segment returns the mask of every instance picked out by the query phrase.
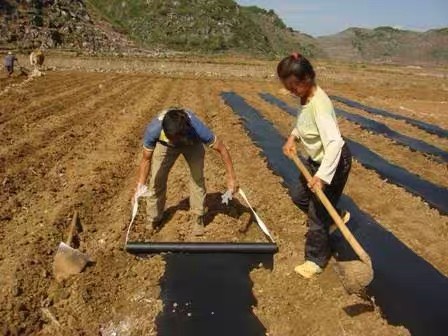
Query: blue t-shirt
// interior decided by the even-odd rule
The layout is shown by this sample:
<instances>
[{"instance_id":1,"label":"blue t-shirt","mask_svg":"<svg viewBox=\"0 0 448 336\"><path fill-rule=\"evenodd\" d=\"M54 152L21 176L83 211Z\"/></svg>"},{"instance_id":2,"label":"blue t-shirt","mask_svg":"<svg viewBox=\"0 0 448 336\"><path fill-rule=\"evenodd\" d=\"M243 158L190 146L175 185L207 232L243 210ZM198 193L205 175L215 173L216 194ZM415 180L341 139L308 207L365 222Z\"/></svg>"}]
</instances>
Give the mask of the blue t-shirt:
<instances>
[{"instance_id":1,"label":"blue t-shirt","mask_svg":"<svg viewBox=\"0 0 448 336\"><path fill-rule=\"evenodd\" d=\"M13 55L6 55L4 59L4 65L8 67L10 67L14 65L14 61L17 61L17 58Z\"/></svg>"},{"instance_id":2,"label":"blue t-shirt","mask_svg":"<svg viewBox=\"0 0 448 336\"><path fill-rule=\"evenodd\" d=\"M153 150L158 142L171 147L175 147L166 136L162 127L162 122L164 117L168 110L166 110L161 113L149 123L144 134L143 145L145 149ZM190 119L190 123L192 127L190 131L186 136L188 144L192 144L200 142L211 147L215 142L216 138L213 132L190 110L185 110L185 111Z\"/></svg>"}]
</instances>

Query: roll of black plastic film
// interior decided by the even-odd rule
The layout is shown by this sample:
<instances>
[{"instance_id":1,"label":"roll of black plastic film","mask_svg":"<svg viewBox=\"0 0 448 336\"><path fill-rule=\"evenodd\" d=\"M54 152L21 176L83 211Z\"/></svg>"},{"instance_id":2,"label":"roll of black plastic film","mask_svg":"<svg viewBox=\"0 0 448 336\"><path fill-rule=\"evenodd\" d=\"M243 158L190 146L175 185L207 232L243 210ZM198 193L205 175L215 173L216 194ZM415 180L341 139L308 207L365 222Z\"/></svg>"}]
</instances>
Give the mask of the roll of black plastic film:
<instances>
[{"instance_id":1,"label":"roll of black plastic film","mask_svg":"<svg viewBox=\"0 0 448 336\"><path fill-rule=\"evenodd\" d=\"M169 253L229 253L252 254L262 253L267 254L273 254L278 252L278 246L273 243L241 243L201 242L128 242L125 247L126 251L132 254L146 254Z\"/></svg>"}]
</instances>

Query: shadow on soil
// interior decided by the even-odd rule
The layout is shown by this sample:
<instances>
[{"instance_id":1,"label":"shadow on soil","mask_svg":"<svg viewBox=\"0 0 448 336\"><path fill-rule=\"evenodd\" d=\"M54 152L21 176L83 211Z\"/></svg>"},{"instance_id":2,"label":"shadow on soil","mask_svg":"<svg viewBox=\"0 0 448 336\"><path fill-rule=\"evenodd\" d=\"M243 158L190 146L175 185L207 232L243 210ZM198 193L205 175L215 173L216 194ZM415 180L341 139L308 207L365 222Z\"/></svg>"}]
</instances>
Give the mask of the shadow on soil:
<instances>
[{"instance_id":1,"label":"shadow on soil","mask_svg":"<svg viewBox=\"0 0 448 336\"><path fill-rule=\"evenodd\" d=\"M246 206L242 204L238 199L234 198L228 205L222 204L222 194L218 192L212 193L206 195L205 205L208 210L207 211L204 217L204 224L207 225L213 222L214 218L219 214L223 214L230 217L238 219L244 214L248 214L249 219L247 225L254 222L255 219L250 209ZM170 207L166 209L163 222L165 223L170 221L176 212L181 210L185 211L189 211L189 199L185 198L176 205Z\"/></svg>"}]
</instances>

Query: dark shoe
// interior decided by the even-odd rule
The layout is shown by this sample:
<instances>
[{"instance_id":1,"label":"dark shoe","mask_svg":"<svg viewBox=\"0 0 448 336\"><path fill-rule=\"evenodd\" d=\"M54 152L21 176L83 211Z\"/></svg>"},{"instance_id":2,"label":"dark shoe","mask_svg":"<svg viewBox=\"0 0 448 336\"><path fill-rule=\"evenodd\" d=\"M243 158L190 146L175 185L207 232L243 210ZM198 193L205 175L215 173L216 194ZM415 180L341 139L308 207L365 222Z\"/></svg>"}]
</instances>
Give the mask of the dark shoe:
<instances>
[{"instance_id":1,"label":"dark shoe","mask_svg":"<svg viewBox=\"0 0 448 336\"><path fill-rule=\"evenodd\" d=\"M194 225L193 228L193 235L197 237L199 236L203 236L205 232L205 227L204 223L203 216L197 216L195 219Z\"/></svg>"}]
</instances>

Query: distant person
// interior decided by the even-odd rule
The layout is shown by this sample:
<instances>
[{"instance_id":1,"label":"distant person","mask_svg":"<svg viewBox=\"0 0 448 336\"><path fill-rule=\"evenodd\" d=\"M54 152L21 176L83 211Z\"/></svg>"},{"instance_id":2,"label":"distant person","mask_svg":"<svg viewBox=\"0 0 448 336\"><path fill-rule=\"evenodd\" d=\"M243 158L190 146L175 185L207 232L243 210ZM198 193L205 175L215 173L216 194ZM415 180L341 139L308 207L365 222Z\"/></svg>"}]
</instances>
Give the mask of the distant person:
<instances>
[{"instance_id":1,"label":"distant person","mask_svg":"<svg viewBox=\"0 0 448 336\"><path fill-rule=\"evenodd\" d=\"M40 69L44 63L45 57L43 52L40 48L35 50L30 53L30 62L31 66L35 69Z\"/></svg>"},{"instance_id":2,"label":"distant person","mask_svg":"<svg viewBox=\"0 0 448 336\"><path fill-rule=\"evenodd\" d=\"M312 176L312 181L308 184L302 175L299 181L298 188L297 204L308 216L308 231L306 235L305 250L305 262L295 268L296 272L306 278L310 278L320 273L327 264L331 255L329 239L329 231L332 220L326 209L313 192L317 188L322 189L332 204L336 206L345 187L351 167L352 156L348 147L341 136L332 102L324 91L317 85L315 72L310 62L302 55L295 53L281 61L278 65L277 70L278 76L285 88L294 95L300 98L300 102L296 124L283 148L286 156L297 155L296 140L302 143L308 158L306 165ZM343 215L344 221L348 221L349 215L346 211Z\"/></svg>"},{"instance_id":3,"label":"distant person","mask_svg":"<svg viewBox=\"0 0 448 336\"><path fill-rule=\"evenodd\" d=\"M7 55L6 55L4 59L4 63L5 69L8 75L8 77L9 79L12 75L14 71L14 64L17 60L18 63L18 60L14 54L13 56L13 53L9 51Z\"/></svg>"},{"instance_id":4,"label":"distant person","mask_svg":"<svg viewBox=\"0 0 448 336\"><path fill-rule=\"evenodd\" d=\"M232 162L229 152L223 142L215 136L213 132L190 110L175 107L163 111L148 124L143 141L143 156L140 163L135 198L143 191L151 170L151 175L149 185L149 190L152 194L147 200L149 227L151 231L158 228L162 223L166 197L168 175L176 160L181 154L185 159L190 171L190 207L195 217L193 235L200 236L204 234L204 224L203 217L205 213L204 204L206 193L204 177L204 160L205 152L204 145L217 151L223 160L227 174L227 187L233 194L237 191L238 187Z\"/></svg>"}]
</instances>

